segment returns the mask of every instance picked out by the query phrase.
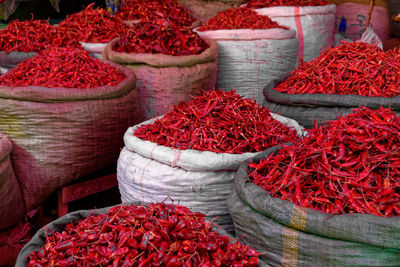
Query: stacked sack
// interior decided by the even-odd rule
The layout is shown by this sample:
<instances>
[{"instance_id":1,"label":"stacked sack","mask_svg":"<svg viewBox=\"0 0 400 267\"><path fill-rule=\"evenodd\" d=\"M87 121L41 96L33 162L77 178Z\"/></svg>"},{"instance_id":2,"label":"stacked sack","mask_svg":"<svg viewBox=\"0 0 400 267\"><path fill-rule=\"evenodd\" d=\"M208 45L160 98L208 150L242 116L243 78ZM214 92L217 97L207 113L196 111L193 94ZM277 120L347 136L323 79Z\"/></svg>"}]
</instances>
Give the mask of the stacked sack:
<instances>
[{"instance_id":1,"label":"stacked sack","mask_svg":"<svg viewBox=\"0 0 400 267\"><path fill-rule=\"evenodd\" d=\"M295 30L298 41L298 57L303 59L306 61L310 61L319 56L322 51L332 46L334 39L334 34L336 7L337 6L329 4L324 0L308 0L304 1L290 0L279 1L271 0L250 0L246 5L247 7L255 9L258 14L268 16L272 19L280 24L291 28Z\"/></svg>"},{"instance_id":2,"label":"stacked sack","mask_svg":"<svg viewBox=\"0 0 400 267\"><path fill-rule=\"evenodd\" d=\"M191 101L174 106L172 110L160 118L147 121L128 129L124 137L125 145L118 160L117 173L122 202L138 201L143 202L159 202L169 198L196 211L205 213L210 221L216 217L215 222L222 226L228 231L232 231L232 224L229 214L226 200L233 187L233 180L234 174L241 162L274 145L292 141L302 134L301 128L295 121L276 115L270 115L269 110L259 106L252 100L244 99L233 91L227 92L219 90L205 92Z\"/></svg>"},{"instance_id":3,"label":"stacked sack","mask_svg":"<svg viewBox=\"0 0 400 267\"><path fill-rule=\"evenodd\" d=\"M149 119L166 113L171 105L177 104L181 101L187 101L192 96L199 96L201 88L207 90L214 88L216 78L218 47L215 41L201 38L189 28L180 26L164 18L156 24L145 21L134 24L128 32L120 38L115 39L108 43L103 52L103 58L122 65L134 71L137 79L136 83L145 119Z\"/></svg>"},{"instance_id":4,"label":"stacked sack","mask_svg":"<svg viewBox=\"0 0 400 267\"><path fill-rule=\"evenodd\" d=\"M141 121L140 107L133 72L111 63L92 58L84 49L59 48L55 47L46 50L32 58L24 61L4 75L0 77L0 130L9 136L13 143L11 155L15 172L20 184L27 211L39 206L52 192L75 179L82 177L114 163L118 156L123 134L128 126Z\"/></svg>"},{"instance_id":5,"label":"stacked sack","mask_svg":"<svg viewBox=\"0 0 400 267\"><path fill-rule=\"evenodd\" d=\"M277 81L281 79L293 69L297 60L298 43L295 37L295 31L282 26L265 16L258 15L255 11L244 7L240 7L220 12L197 30L200 35L217 41L219 50L218 59L218 68L216 88L227 90L235 89L242 96L256 100L258 104L263 104L263 89L266 84L272 86Z\"/></svg>"},{"instance_id":6,"label":"stacked sack","mask_svg":"<svg viewBox=\"0 0 400 267\"><path fill-rule=\"evenodd\" d=\"M307 128L313 127L315 119L319 123L335 119L340 115L346 115L352 112L352 109L363 106L378 110L381 106L390 108L397 112L400 112L400 86L398 78L400 52L399 48L386 52L376 46L360 42L349 43L345 42L340 46L326 50L317 58L311 62L304 62L283 81L274 88L266 87L264 91L265 99L265 105L269 107L271 111L296 120L303 126Z\"/></svg>"}]
</instances>

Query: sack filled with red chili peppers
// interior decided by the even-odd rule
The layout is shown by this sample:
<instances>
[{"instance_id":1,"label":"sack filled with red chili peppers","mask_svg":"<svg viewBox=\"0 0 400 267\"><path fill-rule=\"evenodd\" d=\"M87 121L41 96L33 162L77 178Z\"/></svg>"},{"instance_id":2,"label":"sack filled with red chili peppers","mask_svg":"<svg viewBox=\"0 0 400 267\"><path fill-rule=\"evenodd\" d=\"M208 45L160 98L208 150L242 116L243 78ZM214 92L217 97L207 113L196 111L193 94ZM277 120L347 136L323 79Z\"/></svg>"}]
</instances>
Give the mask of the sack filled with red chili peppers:
<instances>
[{"instance_id":1,"label":"sack filled with red chili peppers","mask_svg":"<svg viewBox=\"0 0 400 267\"><path fill-rule=\"evenodd\" d=\"M256 100L261 105L264 99L263 90L266 84L273 84L284 77L294 69L297 59L297 42L294 31L278 24L266 16L260 16L253 10L241 7L227 10L221 12L209 20L202 26L196 29L200 36L215 40L218 44L219 50L216 88L227 90L235 89L242 96Z\"/></svg>"},{"instance_id":2,"label":"sack filled with red chili peppers","mask_svg":"<svg viewBox=\"0 0 400 267\"><path fill-rule=\"evenodd\" d=\"M0 132L0 195L3 196L0 200L0 218L2 218L0 221L0 231L15 224L19 221L24 218L26 212L20 186L14 172L10 156L12 148L12 144L10 140L7 136ZM4 265L0 261L0 265Z\"/></svg>"},{"instance_id":3,"label":"sack filled with red chili peppers","mask_svg":"<svg viewBox=\"0 0 400 267\"><path fill-rule=\"evenodd\" d=\"M250 0L245 6L252 8L260 15L264 15L268 16L273 20L280 24L291 28L295 30L298 41L298 58L306 61L310 61L319 56L322 51L332 46L334 42L335 23L336 5L329 4L324 0L274 0Z\"/></svg>"},{"instance_id":4,"label":"sack filled with red chili peppers","mask_svg":"<svg viewBox=\"0 0 400 267\"><path fill-rule=\"evenodd\" d=\"M135 76L132 71L112 63L92 58L84 49L51 48L21 63L15 68L0 77L0 132L7 134L13 143L13 166L21 187L26 207L28 211L41 205L42 201L57 189L73 180L84 176L114 163L119 155L123 135L128 127L142 120L138 93L135 87Z\"/></svg>"},{"instance_id":5,"label":"sack filled with red chili peppers","mask_svg":"<svg viewBox=\"0 0 400 267\"><path fill-rule=\"evenodd\" d=\"M112 16L107 10L99 8L94 8L94 3L92 3L83 10L77 13L67 16L67 18L59 24L57 28L70 38L73 39L78 40L86 50L90 51L96 58L102 58L102 52L107 43L113 39L122 35L126 31L128 30L128 26L118 17Z\"/></svg>"},{"instance_id":6,"label":"sack filled with red chili peppers","mask_svg":"<svg viewBox=\"0 0 400 267\"><path fill-rule=\"evenodd\" d=\"M79 47L79 43L75 40L70 39L59 31L54 26L50 25L48 21L31 19L23 21L15 20L8 24L6 28L0 30L0 66L8 68L14 67L25 59L33 57L36 53L44 50L50 47L56 46L59 47L63 46L70 47Z\"/></svg>"},{"instance_id":7,"label":"sack filled with red chili peppers","mask_svg":"<svg viewBox=\"0 0 400 267\"><path fill-rule=\"evenodd\" d=\"M177 104L182 101L188 101L191 96L198 96L202 89L206 90L214 88L216 77L218 47L215 41L201 38L189 28L176 26L165 20L163 24L155 24L143 22L137 24L125 35L119 39L115 39L106 46L103 53L103 58L125 66L133 70L137 78L137 85L145 118L148 119L165 114L171 105Z\"/></svg>"},{"instance_id":8,"label":"sack filled with red chili peppers","mask_svg":"<svg viewBox=\"0 0 400 267\"><path fill-rule=\"evenodd\" d=\"M213 219L228 231L233 231L231 219L228 212L226 200L233 187L233 176L241 162L272 146L296 140L302 134L302 130L295 121L270 113L268 109L261 107L251 100L243 98L233 91L227 92L219 90L206 92L190 101L175 106L165 116L144 122L128 129L124 136L125 146L121 152L117 167L117 174L122 201L160 202L168 196L195 211L206 213L208 219Z\"/></svg>"},{"instance_id":9,"label":"sack filled with red chili peppers","mask_svg":"<svg viewBox=\"0 0 400 267\"><path fill-rule=\"evenodd\" d=\"M360 42L344 43L340 46L326 50L317 58L311 62L304 62L283 81L274 88L268 87L264 88L265 103L272 111L294 119L307 128L312 128L315 120L320 123L338 118L339 114L344 115L351 113L353 109L359 106L364 106L374 109L382 107L389 107L398 113L400 109L400 82L397 75L400 70L400 48L386 52L376 46Z\"/></svg>"},{"instance_id":10,"label":"sack filled with red chili peppers","mask_svg":"<svg viewBox=\"0 0 400 267\"><path fill-rule=\"evenodd\" d=\"M20 267L27 266L81 266L85 265L104 266L224 266L265 266L262 262L258 260L260 254L249 246L240 243L232 239L230 235L220 230L215 230L218 226L204 221L204 214L193 212L184 206L161 203L154 203L146 205L133 205L127 204L95 210L85 210L73 212L62 217L40 229L19 254L16 266Z\"/></svg>"},{"instance_id":11,"label":"sack filled with red chili peppers","mask_svg":"<svg viewBox=\"0 0 400 267\"><path fill-rule=\"evenodd\" d=\"M307 136L291 145L284 145L269 150L248 161L240 167L235 177L235 191L228 200L230 213L234 222L237 236L244 236L243 240L253 245L255 249L268 251L262 258L273 265L280 265L290 260L291 265L304 266L396 266L400 261L400 118L392 110L383 108L376 110L361 107L345 117L319 125L309 131Z\"/></svg>"}]
</instances>

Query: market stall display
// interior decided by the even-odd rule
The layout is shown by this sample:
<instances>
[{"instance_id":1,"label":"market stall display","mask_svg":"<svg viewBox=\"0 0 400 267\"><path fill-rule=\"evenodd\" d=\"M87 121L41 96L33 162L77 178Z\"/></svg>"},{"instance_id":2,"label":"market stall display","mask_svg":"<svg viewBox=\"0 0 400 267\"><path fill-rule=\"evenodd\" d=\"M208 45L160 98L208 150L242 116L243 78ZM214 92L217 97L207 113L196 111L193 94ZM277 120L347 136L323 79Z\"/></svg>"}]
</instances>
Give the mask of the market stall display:
<instances>
[{"instance_id":1,"label":"market stall display","mask_svg":"<svg viewBox=\"0 0 400 267\"><path fill-rule=\"evenodd\" d=\"M135 87L135 77L132 72L117 65L90 57L88 52L82 49L53 48L42 52L31 59L25 60L16 68L11 70L1 77L0 94L0 130L9 136L13 143L12 158L14 170L21 186L27 211L39 206L54 190L74 180L115 162L118 156L123 134L130 125L142 121L137 91Z\"/></svg>"},{"instance_id":2,"label":"market stall display","mask_svg":"<svg viewBox=\"0 0 400 267\"><path fill-rule=\"evenodd\" d=\"M251 0L245 5L254 9L258 14L268 16L273 20L280 24L295 30L298 41L298 58L304 59L306 61L310 61L319 56L322 51L332 46L334 39L334 34L336 5L329 5L326 1L320 0L292 1L258 0Z\"/></svg>"},{"instance_id":3,"label":"market stall display","mask_svg":"<svg viewBox=\"0 0 400 267\"><path fill-rule=\"evenodd\" d=\"M191 96L198 96L202 89L206 90L214 88L216 78L218 47L214 41L200 38L197 34L187 27L180 27L165 21L164 25L145 22L138 23L125 35L108 43L103 53L103 58L122 65L134 71L137 79L136 84L140 97L145 119L148 119L165 114L171 106L180 102L189 100Z\"/></svg>"},{"instance_id":4,"label":"market stall display","mask_svg":"<svg viewBox=\"0 0 400 267\"><path fill-rule=\"evenodd\" d=\"M218 69L216 87L227 90L235 89L239 94L248 98L255 99L257 103L262 104L264 99L263 89L267 83L272 86L275 82L281 79L287 74L294 69L297 59L297 42L294 31L282 26L265 16L261 16L249 8L239 8L226 10L219 13L208 21L201 27L196 29L200 36L212 39L216 41L219 49L218 58Z\"/></svg>"},{"instance_id":5,"label":"market stall display","mask_svg":"<svg viewBox=\"0 0 400 267\"><path fill-rule=\"evenodd\" d=\"M391 108L398 113L400 109L400 96L398 76L400 53L399 48L386 52L376 46L360 42L349 43L344 42L341 46L324 51L320 56L311 62L304 62L283 81L274 88L266 87L264 91L265 103L272 111L294 119L307 128L311 128L314 123L314 118L318 122L323 122L337 118L339 114L348 115L355 107L362 106L377 109L381 106Z\"/></svg>"},{"instance_id":6,"label":"market stall display","mask_svg":"<svg viewBox=\"0 0 400 267\"><path fill-rule=\"evenodd\" d=\"M216 230L217 226L204 221L204 214L192 212L185 206L161 203L152 203L145 206L141 205L124 205L89 211L85 210L71 213L62 217L40 230L36 234L20 253L16 266L27 266L48 265L52 262L65 266L75 266L79 264L125 266L182 266L198 266L202 265L217 266L258 266L258 259L259 253L250 247L233 240L225 232Z\"/></svg>"},{"instance_id":7,"label":"market stall display","mask_svg":"<svg viewBox=\"0 0 400 267\"><path fill-rule=\"evenodd\" d=\"M261 258L272 264L292 263L299 265L349 265L353 266L380 265L396 265L400 260L399 225L400 205L399 198L400 156L398 152L400 143L400 117L389 109L372 110L367 108L361 108L348 115L310 130L307 136L292 145L273 148L242 165L235 177L235 190L229 200L229 210L235 224L236 234L260 251L264 250L269 251Z\"/></svg>"},{"instance_id":8,"label":"market stall display","mask_svg":"<svg viewBox=\"0 0 400 267\"><path fill-rule=\"evenodd\" d=\"M233 187L233 176L241 162L274 145L296 140L302 133L301 128L295 121L276 115L270 115L269 110L256 104L253 100L245 99L233 92L226 92L220 90L206 92L189 102L176 106L163 117L145 122L128 129L124 137L125 145L118 160L117 173L122 202L136 201L147 202L157 202L169 197L190 208L194 211L204 212L209 220L218 217L214 220L228 231L232 231L232 223L228 212L226 199Z\"/></svg>"}]
</instances>

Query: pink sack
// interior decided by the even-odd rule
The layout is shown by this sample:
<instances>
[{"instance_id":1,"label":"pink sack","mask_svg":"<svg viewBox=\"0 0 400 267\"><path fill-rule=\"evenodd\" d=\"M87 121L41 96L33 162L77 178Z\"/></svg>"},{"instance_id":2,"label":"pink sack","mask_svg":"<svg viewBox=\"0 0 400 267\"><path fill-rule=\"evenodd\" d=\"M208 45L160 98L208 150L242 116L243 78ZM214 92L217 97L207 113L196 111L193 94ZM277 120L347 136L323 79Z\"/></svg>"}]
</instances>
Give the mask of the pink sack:
<instances>
[{"instance_id":1,"label":"pink sack","mask_svg":"<svg viewBox=\"0 0 400 267\"><path fill-rule=\"evenodd\" d=\"M4 135L0 132L0 219L0 230L11 226L15 224L22 219L25 215L25 208L20 187L13 170L11 162L10 157L12 146L11 142L8 137Z\"/></svg>"},{"instance_id":2,"label":"pink sack","mask_svg":"<svg viewBox=\"0 0 400 267\"><path fill-rule=\"evenodd\" d=\"M206 40L210 47L198 55L178 56L159 54L148 54L122 53L111 50L120 39L113 39L106 47L103 52L103 58L110 60L116 63L125 65L134 71L137 79L136 85L140 95L141 106L143 108L145 119L149 119L164 114L169 111L171 105L177 104L182 101L185 102L191 100L191 96L199 96L201 90L208 90L214 88L216 79L218 47L215 41L211 40Z\"/></svg>"},{"instance_id":3,"label":"pink sack","mask_svg":"<svg viewBox=\"0 0 400 267\"><path fill-rule=\"evenodd\" d=\"M350 3L344 3L337 6L335 28L335 33L339 32L354 41L360 39L362 34L365 30L369 9L369 5L364 4ZM384 43L386 41L390 38L389 14L386 7L375 6L374 5L370 23L374 31Z\"/></svg>"},{"instance_id":4,"label":"pink sack","mask_svg":"<svg viewBox=\"0 0 400 267\"><path fill-rule=\"evenodd\" d=\"M15 173L21 187L27 211L39 206L44 199L57 189L69 183L73 180L115 163L123 143L123 135L127 128L142 120L134 73L130 70L109 62L125 74L126 79L116 86L105 86L88 89L62 88L48 88L35 86L19 87L0 86L0 130L9 136L13 143L12 158Z\"/></svg>"}]
</instances>

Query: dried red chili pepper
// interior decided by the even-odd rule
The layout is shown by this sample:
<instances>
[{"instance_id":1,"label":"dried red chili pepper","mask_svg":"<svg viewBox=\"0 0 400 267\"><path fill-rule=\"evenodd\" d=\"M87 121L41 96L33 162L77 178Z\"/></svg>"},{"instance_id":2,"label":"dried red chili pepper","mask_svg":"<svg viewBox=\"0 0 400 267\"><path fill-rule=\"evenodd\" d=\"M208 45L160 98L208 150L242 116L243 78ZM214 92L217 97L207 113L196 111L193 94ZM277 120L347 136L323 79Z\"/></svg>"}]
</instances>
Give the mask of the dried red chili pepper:
<instances>
[{"instance_id":1,"label":"dried red chili pepper","mask_svg":"<svg viewBox=\"0 0 400 267\"><path fill-rule=\"evenodd\" d=\"M121 11L116 13L116 16L121 18L124 20L128 20L145 21L155 23L159 20L164 20L166 19L173 23L177 25L190 27L195 20L191 15L190 12L183 7L175 0L165 0L161 1L157 0L125 0L121 9Z\"/></svg>"},{"instance_id":2,"label":"dried red chili pepper","mask_svg":"<svg viewBox=\"0 0 400 267\"><path fill-rule=\"evenodd\" d=\"M121 38L120 40L113 49L114 50L119 52L136 53L158 53L177 56L199 54L208 48L209 46L197 33L186 27L179 27L164 20L164 24L155 24L147 22L143 22L133 25L131 29L125 34Z\"/></svg>"},{"instance_id":3,"label":"dried red chili pepper","mask_svg":"<svg viewBox=\"0 0 400 267\"><path fill-rule=\"evenodd\" d=\"M290 201L301 207L305 207L332 214L359 213L364 213L387 217L400 215L400 117L389 109L372 110L367 108L359 108L344 118L342 117L309 130L308 136L290 146L284 146L276 155L272 154L258 163L250 163L249 177L252 182L269 192L271 196Z\"/></svg>"},{"instance_id":4,"label":"dried red chili pepper","mask_svg":"<svg viewBox=\"0 0 400 267\"><path fill-rule=\"evenodd\" d=\"M290 74L287 79L275 87L275 90L286 93L293 94L328 94L374 96L387 97L392 97L400 94L400 81L398 73L400 72L399 50L394 50L386 52L376 46L360 42L349 43L345 42L340 46L326 50L318 57L310 62L302 62L299 67Z\"/></svg>"},{"instance_id":5,"label":"dried red chili pepper","mask_svg":"<svg viewBox=\"0 0 400 267\"><path fill-rule=\"evenodd\" d=\"M83 10L77 13L67 16L67 18L59 24L58 29L68 36L72 39L76 39L82 42L93 43L106 43L115 38L123 34L129 28L120 18L112 16L104 9L98 8L94 8L94 3L92 3Z\"/></svg>"},{"instance_id":6,"label":"dried red chili pepper","mask_svg":"<svg viewBox=\"0 0 400 267\"><path fill-rule=\"evenodd\" d=\"M101 266L197 266L211 262L218 262L220 266L236 266L237 261L243 264L238 266L258 266L258 254L254 249L236 242L229 244L229 237L223 236L212 230L211 224L204 221L204 214L194 213L184 207L162 203L154 203L147 206L117 206L112 208L105 214L90 214L87 218L68 224L61 233L57 232L47 238L44 246L28 256L28 267L39 266L86 266L90 265ZM195 222L202 225L196 231L185 228L178 231L170 224L170 217L175 217L188 223ZM160 230L165 229L172 237L173 233L181 233L185 230L194 232L189 235L185 234L177 234L174 239L154 238L158 236L161 237ZM123 247L116 247L115 244L121 244L121 236L125 236L125 232L129 234L130 238L136 242L126 242ZM145 231L144 225L149 223L158 226L141 236L134 233ZM89 239L85 232L97 236L96 240ZM100 237L105 234L113 236L104 240ZM200 241L200 236L206 236L209 241ZM63 253L72 247L69 253Z\"/></svg>"},{"instance_id":7,"label":"dried red chili pepper","mask_svg":"<svg viewBox=\"0 0 400 267\"><path fill-rule=\"evenodd\" d=\"M55 87L78 88L93 88L106 85L116 85L125 79L125 75L120 71L113 67L101 61L90 56L89 52L82 49L63 48L53 47L44 51L30 59L24 60L16 67L4 75L0 76L0 85L13 86L40 86L53 88Z\"/></svg>"},{"instance_id":8,"label":"dried red chili pepper","mask_svg":"<svg viewBox=\"0 0 400 267\"><path fill-rule=\"evenodd\" d=\"M319 6L326 5L330 4L327 1L323 0L249 0L246 6L252 8L261 8L279 6Z\"/></svg>"},{"instance_id":9,"label":"dried red chili pepper","mask_svg":"<svg viewBox=\"0 0 400 267\"><path fill-rule=\"evenodd\" d=\"M268 109L260 106L250 99L245 99L233 91L225 92L221 90L202 92L202 95L186 103L181 103L173 107L173 109L160 119L156 120L153 124L147 124L140 127L133 133L136 137L165 146L181 150L192 149L203 151L210 151L218 153L230 153L241 154L247 152L255 152L264 150L275 145L296 140L298 138L296 131L281 123L272 118Z\"/></svg>"},{"instance_id":10,"label":"dried red chili pepper","mask_svg":"<svg viewBox=\"0 0 400 267\"><path fill-rule=\"evenodd\" d=\"M68 47L80 47L81 45L75 40L69 38L63 34L54 27L47 22L49 21L31 19L23 21L15 20L10 23L6 28L0 31L0 51L11 52L11 51L24 52L39 52L47 48L55 46L59 47L63 46Z\"/></svg>"},{"instance_id":11,"label":"dried red chili pepper","mask_svg":"<svg viewBox=\"0 0 400 267\"><path fill-rule=\"evenodd\" d=\"M226 29L264 29L279 28L288 29L287 27L279 25L278 23L272 20L267 16L260 15L252 9L244 7L234 8L219 12L218 14L209 20L202 26L197 30L202 31L217 30Z\"/></svg>"}]
</instances>

